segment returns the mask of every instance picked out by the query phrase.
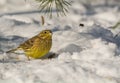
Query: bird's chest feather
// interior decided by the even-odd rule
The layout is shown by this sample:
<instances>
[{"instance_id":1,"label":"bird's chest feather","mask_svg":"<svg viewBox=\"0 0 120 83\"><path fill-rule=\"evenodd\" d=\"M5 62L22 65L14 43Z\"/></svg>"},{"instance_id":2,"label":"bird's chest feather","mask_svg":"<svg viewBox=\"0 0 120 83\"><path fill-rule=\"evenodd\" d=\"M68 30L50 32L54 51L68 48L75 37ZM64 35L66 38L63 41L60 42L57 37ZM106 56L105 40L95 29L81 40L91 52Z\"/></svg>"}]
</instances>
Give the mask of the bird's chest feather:
<instances>
[{"instance_id":1,"label":"bird's chest feather","mask_svg":"<svg viewBox=\"0 0 120 83\"><path fill-rule=\"evenodd\" d=\"M46 41L48 40L44 41L38 41L34 42L34 44L30 49L26 51L26 55L28 55L34 58L38 58L43 56L48 53L51 47L52 41Z\"/></svg>"}]
</instances>

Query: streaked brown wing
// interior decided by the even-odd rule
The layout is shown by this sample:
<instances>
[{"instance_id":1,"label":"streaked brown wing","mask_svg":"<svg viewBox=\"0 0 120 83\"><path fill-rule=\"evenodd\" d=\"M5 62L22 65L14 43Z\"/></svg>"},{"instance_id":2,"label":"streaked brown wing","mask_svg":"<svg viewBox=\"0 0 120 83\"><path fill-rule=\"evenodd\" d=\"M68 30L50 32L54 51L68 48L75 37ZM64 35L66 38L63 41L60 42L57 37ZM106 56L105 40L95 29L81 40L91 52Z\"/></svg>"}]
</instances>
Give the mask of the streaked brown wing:
<instances>
[{"instance_id":1,"label":"streaked brown wing","mask_svg":"<svg viewBox=\"0 0 120 83\"><path fill-rule=\"evenodd\" d=\"M26 50L30 48L34 45L34 41L36 40L37 36L34 37L29 39L23 43L21 44L20 45L18 48L22 48L22 49Z\"/></svg>"}]
</instances>

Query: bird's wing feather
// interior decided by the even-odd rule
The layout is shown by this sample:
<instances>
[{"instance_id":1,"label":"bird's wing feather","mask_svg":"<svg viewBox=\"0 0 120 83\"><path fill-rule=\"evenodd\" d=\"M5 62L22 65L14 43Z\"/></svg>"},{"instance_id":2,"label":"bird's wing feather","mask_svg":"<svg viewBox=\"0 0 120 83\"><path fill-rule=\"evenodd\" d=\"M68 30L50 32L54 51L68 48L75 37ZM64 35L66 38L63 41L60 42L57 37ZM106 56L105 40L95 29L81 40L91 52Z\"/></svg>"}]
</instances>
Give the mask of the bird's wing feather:
<instances>
[{"instance_id":1,"label":"bird's wing feather","mask_svg":"<svg viewBox=\"0 0 120 83\"><path fill-rule=\"evenodd\" d=\"M11 53L19 49L23 49L24 51L30 49L34 44L37 38L38 40L38 37L36 36L34 37L33 37L27 40L23 43L18 46L17 48L7 51L6 53Z\"/></svg>"},{"instance_id":2,"label":"bird's wing feather","mask_svg":"<svg viewBox=\"0 0 120 83\"><path fill-rule=\"evenodd\" d=\"M17 48L21 48L25 50L31 48L34 44L34 43L37 38L37 36L33 37L24 42L25 43L19 44L21 45Z\"/></svg>"}]
</instances>

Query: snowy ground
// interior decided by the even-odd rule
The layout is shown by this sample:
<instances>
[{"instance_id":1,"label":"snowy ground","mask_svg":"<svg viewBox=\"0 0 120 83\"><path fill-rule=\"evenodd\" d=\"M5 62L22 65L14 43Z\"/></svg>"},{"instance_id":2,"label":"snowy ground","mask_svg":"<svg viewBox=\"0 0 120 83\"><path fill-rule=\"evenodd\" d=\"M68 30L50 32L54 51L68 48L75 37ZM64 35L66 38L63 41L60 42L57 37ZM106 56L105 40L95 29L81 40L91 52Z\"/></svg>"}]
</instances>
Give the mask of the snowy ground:
<instances>
[{"instance_id":1,"label":"snowy ground","mask_svg":"<svg viewBox=\"0 0 120 83\"><path fill-rule=\"evenodd\" d=\"M50 18L45 17L46 21L45 26L41 26L40 17L45 14L39 12L38 8L38 4L37 4L31 0L23 1L25 0L0 0L0 83L120 83L120 38L119 36L115 38L114 37L120 30L119 28L115 29L108 28L116 24L120 19L120 0L105 0L109 2L105 4L104 0L94 0L91 5L87 2L79 0L73 0L72 6L69 14L65 17L53 17L53 19L48 19ZM40 60L42 59L28 61L25 59L24 54L6 54L5 52L11 49L17 47L21 43L27 39L39 33L42 29L51 29L53 32L53 44L51 52L58 54L56 58ZM80 23L84 23L85 27L79 26ZM20 56L20 60L12 58Z\"/></svg>"}]
</instances>

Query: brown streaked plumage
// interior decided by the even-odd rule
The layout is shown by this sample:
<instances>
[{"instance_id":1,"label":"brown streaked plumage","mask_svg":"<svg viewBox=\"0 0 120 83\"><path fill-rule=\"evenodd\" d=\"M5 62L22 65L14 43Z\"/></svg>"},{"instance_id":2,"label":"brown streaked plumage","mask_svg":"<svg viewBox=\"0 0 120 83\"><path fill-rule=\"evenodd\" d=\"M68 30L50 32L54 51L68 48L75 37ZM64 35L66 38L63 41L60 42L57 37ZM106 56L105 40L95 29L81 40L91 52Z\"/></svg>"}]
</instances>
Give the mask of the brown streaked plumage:
<instances>
[{"instance_id":1,"label":"brown streaked plumage","mask_svg":"<svg viewBox=\"0 0 120 83\"><path fill-rule=\"evenodd\" d=\"M44 30L42 31L37 35L29 39L23 43L21 44L16 48L6 52L7 53L13 52L19 49L22 49L25 53L29 60L30 58L28 57L31 57L35 59L41 58L42 57L48 53L52 45L52 31L50 30Z\"/></svg>"}]
</instances>

